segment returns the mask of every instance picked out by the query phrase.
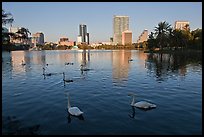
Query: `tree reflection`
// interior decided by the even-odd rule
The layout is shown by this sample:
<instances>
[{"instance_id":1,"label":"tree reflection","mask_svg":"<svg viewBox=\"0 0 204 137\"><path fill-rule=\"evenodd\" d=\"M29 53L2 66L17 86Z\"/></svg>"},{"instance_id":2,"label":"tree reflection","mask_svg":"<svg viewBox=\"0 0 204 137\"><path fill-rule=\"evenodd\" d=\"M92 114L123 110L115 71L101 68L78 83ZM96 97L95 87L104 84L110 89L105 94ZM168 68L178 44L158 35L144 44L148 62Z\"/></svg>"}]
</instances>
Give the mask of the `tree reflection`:
<instances>
[{"instance_id":1,"label":"tree reflection","mask_svg":"<svg viewBox=\"0 0 204 137\"><path fill-rule=\"evenodd\" d=\"M147 55L147 58L145 62L145 66L149 71L149 73L153 72L156 76L157 80L162 80L162 81L167 78L167 76L174 74L177 74L181 76L185 76L187 71L187 67L186 66L190 64L201 64L202 66L202 53L198 52L199 53L193 53L195 52L189 53L191 54L184 52L180 52L178 53L167 54L157 53L151 53Z\"/></svg>"}]
</instances>

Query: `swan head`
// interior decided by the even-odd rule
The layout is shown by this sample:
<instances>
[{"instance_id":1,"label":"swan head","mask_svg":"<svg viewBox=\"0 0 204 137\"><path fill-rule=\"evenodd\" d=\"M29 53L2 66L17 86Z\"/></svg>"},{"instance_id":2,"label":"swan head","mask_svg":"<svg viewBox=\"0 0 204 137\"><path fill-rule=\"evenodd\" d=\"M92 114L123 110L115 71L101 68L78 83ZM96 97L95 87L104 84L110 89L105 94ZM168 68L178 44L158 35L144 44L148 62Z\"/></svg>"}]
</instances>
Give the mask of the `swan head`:
<instances>
[{"instance_id":1,"label":"swan head","mask_svg":"<svg viewBox=\"0 0 204 137\"><path fill-rule=\"evenodd\" d=\"M136 96L136 94L134 93L128 93L128 96Z\"/></svg>"}]
</instances>

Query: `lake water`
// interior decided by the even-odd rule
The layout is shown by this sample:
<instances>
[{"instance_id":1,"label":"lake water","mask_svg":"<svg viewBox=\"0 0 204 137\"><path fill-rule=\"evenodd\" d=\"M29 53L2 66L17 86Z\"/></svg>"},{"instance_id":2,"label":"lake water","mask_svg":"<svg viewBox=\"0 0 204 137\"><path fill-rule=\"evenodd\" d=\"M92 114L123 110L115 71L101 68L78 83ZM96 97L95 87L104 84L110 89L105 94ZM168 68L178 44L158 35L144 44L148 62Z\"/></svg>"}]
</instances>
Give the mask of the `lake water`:
<instances>
[{"instance_id":1,"label":"lake water","mask_svg":"<svg viewBox=\"0 0 204 137\"><path fill-rule=\"evenodd\" d=\"M202 56L198 54L192 55L178 54L180 55L156 54L150 54L137 50L73 50L59 51L22 51L2 52L2 128L3 134L40 134L44 135L51 134L51 135L58 134L62 135L67 134L147 134L157 134L168 135L183 134L188 135L197 134L202 135ZM145 111L136 108L132 108L130 104L132 99L127 93L136 93L136 101L145 100L156 104L157 108L151 110ZM72 106L77 106L84 112L83 117L76 117L68 115L67 106L67 93L70 93L70 102ZM73 83L64 83L62 72L65 72L66 79L72 79ZM80 66L82 64L92 70L81 72ZM54 75L43 77L43 67L46 68L45 73L54 73ZM72 65L65 65L66 61L74 64ZM26 64L25 66L21 65L22 59ZM127 61L131 58L134 61Z\"/></svg>"}]
</instances>

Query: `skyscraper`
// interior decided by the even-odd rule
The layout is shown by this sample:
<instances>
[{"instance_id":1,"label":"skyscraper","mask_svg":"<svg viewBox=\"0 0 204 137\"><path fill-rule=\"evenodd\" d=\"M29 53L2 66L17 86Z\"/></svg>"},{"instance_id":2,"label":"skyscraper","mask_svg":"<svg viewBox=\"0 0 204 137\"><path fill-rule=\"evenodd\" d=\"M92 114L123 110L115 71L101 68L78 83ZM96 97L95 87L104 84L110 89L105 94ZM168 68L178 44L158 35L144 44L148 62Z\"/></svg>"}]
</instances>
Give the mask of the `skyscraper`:
<instances>
[{"instance_id":1,"label":"skyscraper","mask_svg":"<svg viewBox=\"0 0 204 137\"><path fill-rule=\"evenodd\" d=\"M79 35L82 36L82 42L86 42L87 26L84 24L80 24L79 27Z\"/></svg>"},{"instance_id":2,"label":"skyscraper","mask_svg":"<svg viewBox=\"0 0 204 137\"><path fill-rule=\"evenodd\" d=\"M32 43L37 44L44 45L44 34L42 32L38 32L32 35Z\"/></svg>"},{"instance_id":3,"label":"skyscraper","mask_svg":"<svg viewBox=\"0 0 204 137\"><path fill-rule=\"evenodd\" d=\"M137 41L137 43L141 43L142 42L147 41L148 37L148 30L146 28L139 37Z\"/></svg>"},{"instance_id":4,"label":"skyscraper","mask_svg":"<svg viewBox=\"0 0 204 137\"><path fill-rule=\"evenodd\" d=\"M118 16L114 15L113 22L113 40L115 44L122 44L122 32L127 31L125 30L129 30L129 16Z\"/></svg>"},{"instance_id":5,"label":"skyscraper","mask_svg":"<svg viewBox=\"0 0 204 137\"><path fill-rule=\"evenodd\" d=\"M132 42L132 31L127 30L123 32L122 33L122 45L130 44L131 46Z\"/></svg>"},{"instance_id":6,"label":"skyscraper","mask_svg":"<svg viewBox=\"0 0 204 137\"><path fill-rule=\"evenodd\" d=\"M77 42L80 43L80 42L83 43L89 44L89 33L87 33L87 26L84 24L80 24L79 27L79 32L78 39L81 39Z\"/></svg>"}]
</instances>

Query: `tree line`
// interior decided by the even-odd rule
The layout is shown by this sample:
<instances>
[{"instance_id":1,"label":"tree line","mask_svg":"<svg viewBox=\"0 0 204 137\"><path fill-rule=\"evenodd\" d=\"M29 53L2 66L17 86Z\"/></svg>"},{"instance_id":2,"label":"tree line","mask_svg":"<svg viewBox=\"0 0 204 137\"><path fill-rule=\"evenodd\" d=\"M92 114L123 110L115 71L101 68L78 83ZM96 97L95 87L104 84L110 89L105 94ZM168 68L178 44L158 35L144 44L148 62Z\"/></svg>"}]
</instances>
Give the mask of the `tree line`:
<instances>
[{"instance_id":1,"label":"tree line","mask_svg":"<svg viewBox=\"0 0 204 137\"><path fill-rule=\"evenodd\" d=\"M4 49L8 50L17 49L28 49L29 47L28 41L29 37L28 38L29 33L31 35L30 31L27 29L23 27L22 27L16 32L15 33L6 31L4 27L3 26L7 25L8 24L12 25L12 24L14 21L14 19L11 13L7 12L5 12L2 8L2 48L4 51ZM10 42L13 40L14 42L14 40L18 40L20 44L17 48L16 45Z\"/></svg>"},{"instance_id":2,"label":"tree line","mask_svg":"<svg viewBox=\"0 0 204 137\"><path fill-rule=\"evenodd\" d=\"M158 23L158 26L155 27L154 32L151 32L148 38L147 43L147 50L148 48L151 52L152 51L156 49L163 50L167 49L168 50L187 49L193 49L202 50L202 29L198 29L190 31L190 28L188 24L186 24L182 30L178 29L173 29L171 25L167 22L166 21Z\"/></svg>"}]
</instances>

